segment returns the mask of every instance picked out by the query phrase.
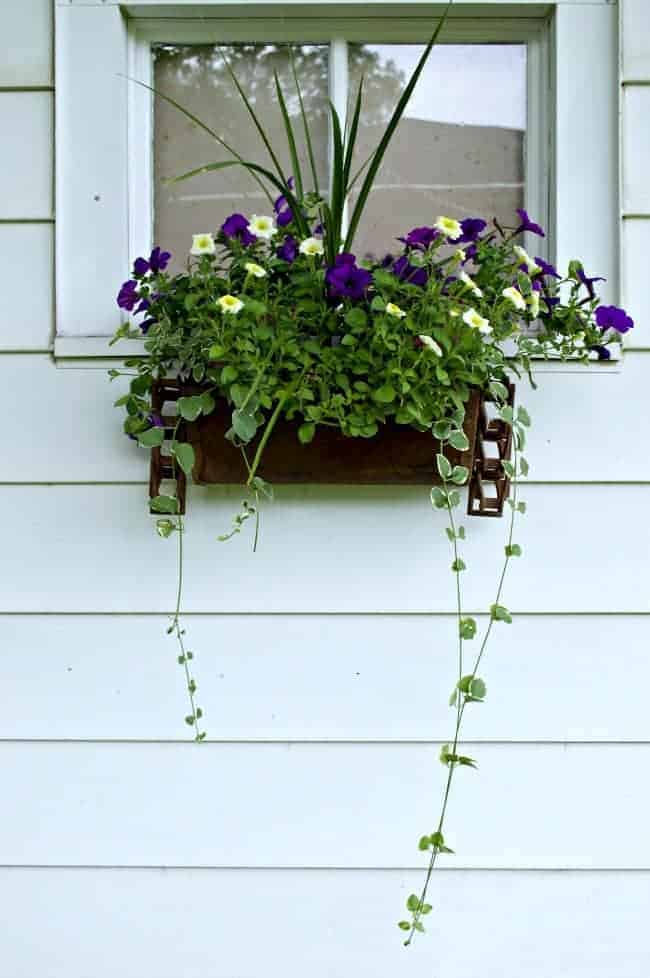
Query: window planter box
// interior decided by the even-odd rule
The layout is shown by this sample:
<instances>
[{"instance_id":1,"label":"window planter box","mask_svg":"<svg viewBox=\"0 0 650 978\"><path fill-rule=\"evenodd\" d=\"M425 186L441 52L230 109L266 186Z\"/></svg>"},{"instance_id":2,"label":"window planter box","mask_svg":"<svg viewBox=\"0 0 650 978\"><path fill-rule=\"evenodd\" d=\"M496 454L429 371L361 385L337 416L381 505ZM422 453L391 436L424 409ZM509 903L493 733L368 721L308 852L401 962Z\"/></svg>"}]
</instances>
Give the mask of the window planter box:
<instances>
[{"instance_id":1,"label":"window planter box","mask_svg":"<svg viewBox=\"0 0 650 978\"><path fill-rule=\"evenodd\" d=\"M297 438L296 422L279 420L265 448L261 473L270 484L427 485L439 485L441 481L435 465L435 455L441 446L431 435L393 422L382 425L378 434L370 439L346 437L335 428L318 428L314 441L302 446ZM509 482L501 463L511 456L511 425L489 415L487 397L474 390L468 402L464 429L471 446L462 453L450 447L445 452L452 465L463 465L470 471L467 514L481 516L500 516L509 491ZM193 482L203 485L243 485L248 474L240 450L224 437L231 424L229 405L219 400L211 415L181 424L177 437L192 444L196 459L192 474ZM181 513L185 511L186 479L163 447L151 449L150 498L159 495L162 480L174 480ZM152 394L152 407L161 417L170 438L176 419L170 411L177 398L201 392L199 386L170 380L156 382ZM514 385L509 385L509 404L514 402ZM254 441L250 446L251 458L255 448Z\"/></svg>"}]
</instances>

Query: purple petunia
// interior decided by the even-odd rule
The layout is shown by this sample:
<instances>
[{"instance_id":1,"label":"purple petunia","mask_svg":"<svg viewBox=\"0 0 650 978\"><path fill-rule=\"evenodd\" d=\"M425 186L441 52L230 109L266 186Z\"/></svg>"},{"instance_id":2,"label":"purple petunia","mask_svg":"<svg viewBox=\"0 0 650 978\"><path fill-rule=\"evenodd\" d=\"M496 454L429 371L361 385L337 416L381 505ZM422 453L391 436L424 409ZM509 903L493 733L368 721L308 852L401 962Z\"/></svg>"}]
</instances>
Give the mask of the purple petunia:
<instances>
[{"instance_id":1,"label":"purple petunia","mask_svg":"<svg viewBox=\"0 0 650 978\"><path fill-rule=\"evenodd\" d=\"M286 236L282 245L276 250L277 257L289 263L293 263L296 259L298 255L298 243L294 237L290 235Z\"/></svg>"},{"instance_id":2,"label":"purple petunia","mask_svg":"<svg viewBox=\"0 0 650 978\"><path fill-rule=\"evenodd\" d=\"M549 315L553 313L554 307L560 303L560 298L551 296L544 295L542 298L547 307Z\"/></svg>"},{"instance_id":3,"label":"purple petunia","mask_svg":"<svg viewBox=\"0 0 650 978\"><path fill-rule=\"evenodd\" d=\"M146 275L149 270L150 266L149 262L143 257L139 257L135 259L133 267L133 272L134 276L142 277Z\"/></svg>"},{"instance_id":4,"label":"purple petunia","mask_svg":"<svg viewBox=\"0 0 650 978\"><path fill-rule=\"evenodd\" d=\"M594 282L604 282L607 280L602 277L590 277L586 276L583 266L579 265L577 268L577 275L579 280L586 288L590 298L593 299L596 295L594 287Z\"/></svg>"},{"instance_id":5,"label":"purple petunia","mask_svg":"<svg viewBox=\"0 0 650 978\"><path fill-rule=\"evenodd\" d=\"M611 351L607 347L600 345L596 345L589 348L596 352L599 360L607 360L611 359Z\"/></svg>"},{"instance_id":6,"label":"purple petunia","mask_svg":"<svg viewBox=\"0 0 650 978\"><path fill-rule=\"evenodd\" d=\"M554 266L538 256L535 256L534 261L540 268L543 275L551 276L560 279L561 277Z\"/></svg>"},{"instance_id":7,"label":"purple petunia","mask_svg":"<svg viewBox=\"0 0 650 978\"><path fill-rule=\"evenodd\" d=\"M410 247L420 250L427 250L430 246L439 236L439 232L434 228L426 226L413 228L405 237L398 239Z\"/></svg>"},{"instance_id":8,"label":"purple petunia","mask_svg":"<svg viewBox=\"0 0 650 978\"><path fill-rule=\"evenodd\" d=\"M545 233L541 226L530 219L529 215L525 209L517 209L517 213L519 216L521 222L515 233L519 234L520 233L529 232L545 238Z\"/></svg>"},{"instance_id":9,"label":"purple petunia","mask_svg":"<svg viewBox=\"0 0 650 978\"><path fill-rule=\"evenodd\" d=\"M411 284L419 286L426 286L428 277L426 269L411 264L406 256L401 256L393 265L392 270L396 277Z\"/></svg>"},{"instance_id":10,"label":"purple petunia","mask_svg":"<svg viewBox=\"0 0 650 978\"><path fill-rule=\"evenodd\" d=\"M623 334L634 326L634 322L623 309L613 306L599 306L596 311L596 322L599 328L604 331L608 329L612 329L619 333Z\"/></svg>"},{"instance_id":11,"label":"purple petunia","mask_svg":"<svg viewBox=\"0 0 650 978\"><path fill-rule=\"evenodd\" d=\"M147 421L151 426L156 427L164 428L165 426L160 415L155 412L151 412L147 417Z\"/></svg>"},{"instance_id":12,"label":"purple petunia","mask_svg":"<svg viewBox=\"0 0 650 978\"><path fill-rule=\"evenodd\" d=\"M276 218L276 222L279 227L285 227L293 221L294 216L285 196L281 195L275 200L274 207ZM292 191L294 186L294 178L290 176L287 182L290 191Z\"/></svg>"},{"instance_id":13,"label":"purple petunia","mask_svg":"<svg viewBox=\"0 0 650 978\"><path fill-rule=\"evenodd\" d=\"M461 245L465 243L472 243L476 242L480 235L487 225L485 220L478 218L467 218L461 221L461 225L462 235L452 243Z\"/></svg>"},{"instance_id":14,"label":"purple petunia","mask_svg":"<svg viewBox=\"0 0 650 978\"><path fill-rule=\"evenodd\" d=\"M117 297L117 306L131 312L140 299L137 291L139 283L134 280L130 280L123 283Z\"/></svg>"},{"instance_id":15,"label":"purple petunia","mask_svg":"<svg viewBox=\"0 0 650 978\"><path fill-rule=\"evenodd\" d=\"M370 272L357 266L355 256L349 253L343 253L336 256L335 265L327 269L326 280L331 297L347 297L353 299L362 299L372 281L372 276Z\"/></svg>"},{"instance_id":16,"label":"purple petunia","mask_svg":"<svg viewBox=\"0 0 650 978\"><path fill-rule=\"evenodd\" d=\"M151 325L155 324L156 320L153 318L147 318L138 325L142 333L146 335L148 332Z\"/></svg>"},{"instance_id":17,"label":"purple petunia","mask_svg":"<svg viewBox=\"0 0 650 978\"><path fill-rule=\"evenodd\" d=\"M257 242L257 237L248 230L249 221L245 216L239 213L233 213L224 222L221 227L221 230L225 236L231 239L238 240L245 248Z\"/></svg>"},{"instance_id":18,"label":"purple petunia","mask_svg":"<svg viewBox=\"0 0 650 978\"><path fill-rule=\"evenodd\" d=\"M161 250L160 246L156 246L152 251L149 260L149 265L151 270L154 274L165 270L172 256L170 252Z\"/></svg>"}]
</instances>

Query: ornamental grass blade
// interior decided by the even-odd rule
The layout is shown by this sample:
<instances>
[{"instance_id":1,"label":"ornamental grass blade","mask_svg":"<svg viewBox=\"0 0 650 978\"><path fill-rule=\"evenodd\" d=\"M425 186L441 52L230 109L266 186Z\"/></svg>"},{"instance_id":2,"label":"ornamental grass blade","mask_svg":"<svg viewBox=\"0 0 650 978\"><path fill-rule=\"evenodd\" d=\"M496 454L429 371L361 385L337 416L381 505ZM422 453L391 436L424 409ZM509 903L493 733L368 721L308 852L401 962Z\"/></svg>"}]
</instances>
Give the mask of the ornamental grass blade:
<instances>
[{"instance_id":1,"label":"ornamental grass blade","mask_svg":"<svg viewBox=\"0 0 650 978\"><path fill-rule=\"evenodd\" d=\"M274 186L285 198L294 215L294 219L300 231L305 237L309 235L309 228L299 206L298 202L286 183L282 183L271 171L255 163L244 160L237 159L207 164L164 181L168 184L178 183L204 173L217 171L236 166L242 166L254 174L260 174Z\"/></svg>"},{"instance_id":2,"label":"ornamental grass blade","mask_svg":"<svg viewBox=\"0 0 650 978\"><path fill-rule=\"evenodd\" d=\"M276 92L282 115L285 128L298 199L302 200L304 196L302 174L298 156L295 138L293 128L284 97L278 76L277 71L274 70L274 79Z\"/></svg>"},{"instance_id":3,"label":"ornamental grass blade","mask_svg":"<svg viewBox=\"0 0 650 978\"><path fill-rule=\"evenodd\" d=\"M298 97L302 122L313 183L313 188L316 194L320 197L319 185L312 140L301 88L298 79L292 47L289 47L289 53L291 68Z\"/></svg>"},{"instance_id":4,"label":"ornamental grass blade","mask_svg":"<svg viewBox=\"0 0 650 978\"><path fill-rule=\"evenodd\" d=\"M219 53L226 69L242 100L254 124L271 159L281 181L286 184L287 180L277 156L264 129L259 120L241 84L228 60L220 48Z\"/></svg>"},{"instance_id":5,"label":"ornamental grass blade","mask_svg":"<svg viewBox=\"0 0 650 978\"><path fill-rule=\"evenodd\" d=\"M408 82L400 98L388 124L371 160L352 214L344 246L344 251L349 251L367 200L389 144L400 121L431 52L443 27L454 0L449 0L447 7Z\"/></svg>"},{"instance_id":6,"label":"ornamental grass blade","mask_svg":"<svg viewBox=\"0 0 650 978\"><path fill-rule=\"evenodd\" d=\"M359 122L362 103L362 93L364 80L364 76L361 76L349 130L347 135L343 173L343 178L344 196L348 191L348 185L353 157L358 131Z\"/></svg>"},{"instance_id":7,"label":"ornamental grass blade","mask_svg":"<svg viewBox=\"0 0 650 978\"><path fill-rule=\"evenodd\" d=\"M329 238L331 234L331 240L335 254L339 249L345 197L344 190L344 153L342 131L339 117L333 103L329 101L329 107L332 123L332 133L333 149L330 200L330 207L332 227L325 229Z\"/></svg>"},{"instance_id":8,"label":"ornamental grass blade","mask_svg":"<svg viewBox=\"0 0 650 978\"><path fill-rule=\"evenodd\" d=\"M208 134L240 163L245 166L244 158L209 126L184 106L169 96L140 80L122 75L128 80L146 89L156 96L171 105L196 125ZM262 181L255 173L251 172L252 177L261 189L273 207L273 199ZM167 182L175 182L173 178Z\"/></svg>"}]
</instances>

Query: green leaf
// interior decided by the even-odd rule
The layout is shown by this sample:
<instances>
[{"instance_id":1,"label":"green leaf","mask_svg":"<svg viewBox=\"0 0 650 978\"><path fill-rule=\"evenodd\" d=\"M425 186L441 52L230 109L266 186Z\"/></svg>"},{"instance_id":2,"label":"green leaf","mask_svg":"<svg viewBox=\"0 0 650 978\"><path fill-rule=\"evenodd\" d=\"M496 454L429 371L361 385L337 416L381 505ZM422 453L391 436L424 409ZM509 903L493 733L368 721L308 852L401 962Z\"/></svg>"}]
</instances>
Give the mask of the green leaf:
<instances>
[{"instance_id":1,"label":"green leaf","mask_svg":"<svg viewBox=\"0 0 650 978\"><path fill-rule=\"evenodd\" d=\"M518 557L522 555L522 549L520 545L516 544L511 544L504 547L506 557Z\"/></svg>"},{"instance_id":2,"label":"green leaf","mask_svg":"<svg viewBox=\"0 0 650 978\"><path fill-rule=\"evenodd\" d=\"M453 468L451 475L451 480L454 484L461 485L465 484L469 475L469 469L463 466L458 465Z\"/></svg>"},{"instance_id":3,"label":"green leaf","mask_svg":"<svg viewBox=\"0 0 650 978\"><path fill-rule=\"evenodd\" d=\"M232 426L237 436L242 442L247 443L253 439L257 430L257 423L253 415L241 410L237 409L232 413Z\"/></svg>"},{"instance_id":4,"label":"green leaf","mask_svg":"<svg viewBox=\"0 0 650 978\"><path fill-rule=\"evenodd\" d=\"M505 402L508 397L508 389L504 384L498 381L492 381L489 385L489 390L493 397L498 401Z\"/></svg>"},{"instance_id":5,"label":"green leaf","mask_svg":"<svg viewBox=\"0 0 650 978\"><path fill-rule=\"evenodd\" d=\"M421 837L418 843L418 849L421 851L428 851L431 846L431 841L429 837L425 835Z\"/></svg>"},{"instance_id":6,"label":"green leaf","mask_svg":"<svg viewBox=\"0 0 650 978\"><path fill-rule=\"evenodd\" d=\"M457 758L457 763L462 766L468 766L473 768L477 768L477 764L475 760L468 756L459 755Z\"/></svg>"},{"instance_id":7,"label":"green leaf","mask_svg":"<svg viewBox=\"0 0 650 978\"><path fill-rule=\"evenodd\" d=\"M503 469L507 476L511 479L515 477L515 466L510 462L504 459L501 463Z\"/></svg>"},{"instance_id":8,"label":"green leaf","mask_svg":"<svg viewBox=\"0 0 650 978\"><path fill-rule=\"evenodd\" d=\"M445 420L435 422L432 429L433 435L438 441L445 441L450 438L452 429L451 422Z\"/></svg>"},{"instance_id":9,"label":"green leaf","mask_svg":"<svg viewBox=\"0 0 650 978\"><path fill-rule=\"evenodd\" d=\"M287 108L286 103L277 73L274 69L274 78L276 93L280 107L285 128L291 161L292 172L294 176L297 196L301 200L303 196L303 185L302 174L292 124Z\"/></svg>"},{"instance_id":10,"label":"green leaf","mask_svg":"<svg viewBox=\"0 0 650 978\"><path fill-rule=\"evenodd\" d=\"M507 608L499 604L495 604L490 607L490 615L493 621L503 621L507 623L512 623L512 617Z\"/></svg>"},{"instance_id":11,"label":"green leaf","mask_svg":"<svg viewBox=\"0 0 650 978\"><path fill-rule=\"evenodd\" d=\"M459 628L460 637L465 640L471 640L475 638L477 631L477 622L472 618L465 618L460 621Z\"/></svg>"},{"instance_id":12,"label":"green leaf","mask_svg":"<svg viewBox=\"0 0 650 978\"><path fill-rule=\"evenodd\" d=\"M436 830L431 836L431 844L437 848L439 848L444 845L444 838L442 832Z\"/></svg>"},{"instance_id":13,"label":"green leaf","mask_svg":"<svg viewBox=\"0 0 650 978\"><path fill-rule=\"evenodd\" d=\"M201 396L180 397L177 403L179 413L183 419L192 422L202 413L202 405Z\"/></svg>"},{"instance_id":14,"label":"green leaf","mask_svg":"<svg viewBox=\"0 0 650 978\"><path fill-rule=\"evenodd\" d=\"M455 687L449 699L449 706L453 707L457 706L458 700L458 691Z\"/></svg>"},{"instance_id":15,"label":"green leaf","mask_svg":"<svg viewBox=\"0 0 650 978\"><path fill-rule=\"evenodd\" d=\"M393 387L389 384L385 384L375 390L373 395L374 399L380 403L390 403L395 399L396 393Z\"/></svg>"},{"instance_id":16,"label":"green leaf","mask_svg":"<svg viewBox=\"0 0 650 978\"><path fill-rule=\"evenodd\" d=\"M469 688L469 692L472 697L478 700L484 699L486 692L486 684L481 678L474 678L471 683Z\"/></svg>"},{"instance_id":17,"label":"green leaf","mask_svg":"<svg viewBox=\"0 0 650 978\"><path fill-rule=\"evenodd\" d=\"M386 305L385 300L381 296L377 295L373 297L371 304L371 310L377 312L384 312Z\"/></svg>"},{"instance_id":18,"label":"green leaf","mask_svg":"<svg viewBox=\"0 0 650 978\"><path fill-rule=\"evenodd\" d=\"M447 507L447 496L446 492L438 487L433 487L430 496L432 504L436 509L442 509Z\"/></svg>"},{"instance_id":19,"label":"green leaf","mask_svg":"<svg viewBox=\"0 0 650 978\"><path fill-rule=\"evenodd\" d=\"M307 147L314 192L320 197L318 176L310 130L301 89L296 69L293 48L289 44L289 54L292 72L297 92L306 145Z\"/></svg>"},{"instance_id":20,"label":"green leaf","mask_svg":"<svg viewBox=\"0 0 650 978\"><path fill-rule=\"evenodd\" d=\"M222 370L220 376L220 380L221 384L225 386L231 383L236 379L238 375L238 371L235 367L231 365L226 365Z\"/></svg>"},{"instance_id":21,"label":"green leaf","mask_svg":"<svg viewBox=\"0 0 650 978\"><path fill-rule=\"evenodd\" d=\"M425 932L425 929L422 923L418 920L413 922L413 926L416 931L423 933Z\"/></svg>"},{"instance_id":22,"label":"green leaf","mask_svg":"<svg viewBox=\"0 0 650 978\"><path fill-rule=\"evenodd\" d=\"M522 455L519 458L519 467L521 475L528 476L529 472L529 465L526 459Z\"/></svg>"},{"instance_id":23,"label":"green leaf","mask_svg":"<svg viewBox=\"0 0 650 978\"><path fill-rule=\"evenodd\" d=\"M459 505L460 501L460 495L457 490L453 490L448 493L449 507L453 508Z\"/></svg>"},{"instance_id":24,"label":"green leaf","mask_svg":"<svg viewBox=\"0 0 650 978\"><path fill-rule=\"evenodd\" d=\"M458 558L452 562L451 568L453 572L458 572L456 573L466 570L466 565L462 559Z\"/></svg>"},{"instance_id":25,"label":"green leaf","mask_svg":"<svg viewBox=\"0 0 650 978\"><path fill-rule=\"evenodd\" d=\"M437 470L442 479L448 480L452 474L452 465L446 457L440 453L436 453L436 460Z\"/></svg>"},{"instance_id":26,"label":"green leaf","mask_svg":"<svg viewBox=\"0 0 650 978\"><path fill-rule=\"evenodd\" d=\"M529 427L531 424L531 420L529 415L525 408L520 405L517 410L517 421L526 427Z\"/></svg>"},{"instance_id":27,"label":"green leaf","mask_svg":"<svg viewBox=\"0 0 650 978\"><path fill-rule=\"evenodd\" d=\"M510 424L513 422L514 416L513 408L507 405L500 408L499 413L499 417L503 420Z\"/></svg>"},{"instance_id":28,"label":"green leaf","mask_svg":"<svg viewBox=\"0 0 650 978\"><path fill-rule=\"evenodd\" d=\"M214 344L209 348L208 355L210 360L219 360L223 357L225 353L225 349L222 345L218 344Z\"/></svg>"},{"instance_id":29,"label":"green leaf","mask_svg":"<svg viewBox=\"0 0 650 978\"><path fill-rule=\"evenodd\" d=\"M200 395L201 406L201 410L204 415L208 415L214 410L215 406L215 400L211 393L206 391Z\"/></svg>"},{"instance_id":30,"label":"green leaf","mask_svg":"<svg viewBox=\"0 0 650 978\"><path fill-rule=\"evenodd\" d=\"M255 476L252 481L252 484L254 488L268 499L273 501L274 495L273 488L271 484L259 476Z\"/></svg>"},{"instance_id":31,"label":"green leaf","mask_svg":"<svg viewBox=\"0 0 650 978\"><path fill-rule=\"evenodd\" d=\"M406 902L407 909L413 912L417 911L420 905L420 901L416 894L410 894Z\"/></svg>"},{"instance_id":32,"label":"green leaf","mask_svg":"<svg viewBox=\"0 0 650 978\"><path fill-rule=\"evenodd\" d=\"M137 437L139 444L143 447L157 447L161 445L165 438L165 430L160 427L152 427L143 432L139 433Z\"/></svg>"},{"instance_id":33,"label":"green leaf","mask_svg":"<svg viewBox=\"0 0 650 978\"><path fill-rule=\"evenodd\" d=\"M526 503L523 501L519 501L516 507L518 512L522 513L523 515L526 511Z\"/></svg>"},{"instance_id":34,"label":"green leaf","mask_svg":"<svg viewBox=\"0 0 650 978\"><path fill-rule=\"evenodd\" d=\"M172 521L167 519L160 519L156 521L156 531L161 538L168 538L176 528L176 524Z\"/></svg>"},{"instance_id":35,"label":"green leaf","mask_svg":"<svg viewBox=\"0 0 650 978\"><path fill-rule=\"evenodd\" d=\"M362 308L354 307L345 314L344 319L347 325L354 329L354 328L361 329L367 325L367 319L366 314Z\"/></svg>"},{"instance_id":36,"label":"green leaf","mask_svg":"<svg viewBox=\"0 0 650 978\"><path fill-rule=\"evenodd\" d=\"M426 915L432 912L432 905L427 903L423 903L420 908L420 912L422 915Z\"/></svg>"},{"instance_id":37,"label":"green leaf","mask_svg":"<svg viewBox=\"0 0 650 978\"><path fill-rule=\"evenodd\" d=\"M460 451L467 451L469 448L469 441L465 433L460 430L450 432L448 440L451 446Z\"/></svg>"},{"instance_id":38,"label":"green leaf","mask_svg":"<svg viewBox=\"0 0 650 978\"><path fill-rule=\"evenodd\" d=\"M458 680L457 685L457 689L464 693L469 693L469 688L473 678L472 674L469 674L462 677Z\"/></svg>"},{"instance_id":39,"label":"green leaf","mask_svg":"<svg viewBox=\"0 0 650 978\"><path fill-rule=\"evenodd\" d=\"M307 444L313 440L316 430L316 426L314 423L304 422L298 429L298 439L303 444Z\"/></svg>"},{"instance_id":40,"label":"green leaf","mask_svg":"<svg viewBox=\"0 0 650 978\"><path fill-rule=\"evenodd\" d=\"M165 495L159 495L150 499L150 509L154 512L176 514L178 513L178 501L176 497Z\"/></svg>"},{"instance_id":41,"label":"green leaf","mask_svg":"<svg viewBox=\"0 0 650 978\"><path fill-rule=\"evenodd\" d=\"M402 920L398 923L398 927L404 931L410 931L411 927L411 926L410 922Z\"/></svg>"},{"instance_id":42,"label":"green leaf","mask_svg":"<svg viewBox=\"0 0 650 978\"><path fill-rule=\"evenodd\" d=\"M172 452L186 476L190 476L195 462L195 453L192 444L173 442L172 447Z\"/></svg>"}]
</instances>

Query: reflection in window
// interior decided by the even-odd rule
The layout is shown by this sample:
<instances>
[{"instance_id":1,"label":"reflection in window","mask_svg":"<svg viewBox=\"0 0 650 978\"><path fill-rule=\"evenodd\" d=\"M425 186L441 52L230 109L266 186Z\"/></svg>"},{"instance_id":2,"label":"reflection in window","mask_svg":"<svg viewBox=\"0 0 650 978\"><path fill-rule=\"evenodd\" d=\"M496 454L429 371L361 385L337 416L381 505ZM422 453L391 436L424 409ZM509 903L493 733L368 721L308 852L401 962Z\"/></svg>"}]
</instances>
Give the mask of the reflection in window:
<instances>
[{"instance_id":1,"label":"reflection in window","mask_svg":"<svg viewBox=\"0 0 650 978\"><path fill-rule=\"evenodd\" d=\"M453 217L478 216L511 225L516 220L515 211L524 201L524 141L526 113L526 45L446 45L435 48L426 66L380 170L355 241L356 254L379 257L401 246L394 240L412 227L432 223L440 213ZM353 99L362 73L369 112L364 113L356 156L356 167L361 166L377 144L400 93L424 49L418 45L365 45L349 46L350 88Z\"/></svg>"},{"instance_id":2,"label":"reflection in window","mask_svg":"<svg viewBox=\"0 0 650 978\"><path fill-rule=\"evenodd\" d=\"M193 233L216 230L230 213L269 213L270 204L253 178L241 167L205 174L182 183L165 186L163 180L205 164L232 158L212 138L162 99L154 100L154 191L155 239L174 253L177 270L185 261ZM230 78L216 46L165 45L154 48L154 87L182 104L248 160L267 166L271 161ZM298 102L286 45L256 44L221 46L252 104L287 175L291 172L283 123L274 88L274 71L277 71L298 140L298 148L307 189L311 189L311 181L307 182L308 162L304 148ZM310 125L321 192L327 188L328 90L328 49L326 45L293 45L292 50Z\"/></svg>"}]
</instances>

